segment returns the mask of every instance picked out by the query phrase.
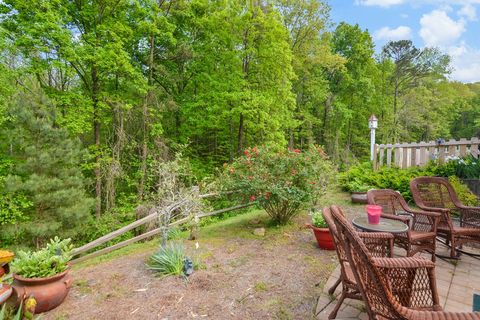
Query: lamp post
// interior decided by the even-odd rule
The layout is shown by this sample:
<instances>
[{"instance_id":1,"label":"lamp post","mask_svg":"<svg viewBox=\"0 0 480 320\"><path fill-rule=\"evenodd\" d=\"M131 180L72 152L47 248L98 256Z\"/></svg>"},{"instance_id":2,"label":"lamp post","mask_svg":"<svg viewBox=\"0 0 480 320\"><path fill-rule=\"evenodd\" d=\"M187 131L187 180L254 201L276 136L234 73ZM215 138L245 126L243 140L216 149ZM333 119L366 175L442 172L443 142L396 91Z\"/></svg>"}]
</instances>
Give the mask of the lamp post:
<instances>
[{"instance_id":1,"label":"lamp post","mask_svg":"<svg viewBox=\"0 0 480 320\"><path fill-rule=\"evenodd\" d=\"M370 159L372 162L374 158L374 154L375 136L375 131L378 127L378 120L373 113L369 119L370 137L371 138L370 147Z\"/></svg>"}]
</instances>

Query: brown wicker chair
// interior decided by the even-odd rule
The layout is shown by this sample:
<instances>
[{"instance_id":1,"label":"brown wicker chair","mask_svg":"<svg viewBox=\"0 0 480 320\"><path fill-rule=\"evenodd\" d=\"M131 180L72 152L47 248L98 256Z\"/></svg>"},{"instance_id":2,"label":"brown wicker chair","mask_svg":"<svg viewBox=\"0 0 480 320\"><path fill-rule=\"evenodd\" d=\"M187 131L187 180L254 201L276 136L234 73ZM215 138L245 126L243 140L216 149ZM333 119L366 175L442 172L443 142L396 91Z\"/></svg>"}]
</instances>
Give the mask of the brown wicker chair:
<instances>
[{"instance_id":1,"label":"brown wicker chair","mask_svg":"<svg viewBox=\"0 0 480 320\"><path fill-rule=\"evenodd\" d=\"M340 265L340 276L336 283L329 289L328 293L332 296L340 282L342 285L342 291L335 307L329 315L328 319L335 319L336 316L345 298L360 300L363 300L351 268L339 239L334 221L329 208L325 207L323 210L323 215L328 225L331 234L334 240L335 247ZM378 233L374 232L370 233L360 232L358 234L367 248L368 248L371 255L377 257L393 257L393 236L388 233Z\"/></svg>"},{"instance_id":2,"label":"brown wicker chair","mask_svg":"<svg viewBox=\"0 0 480 320\"><path fill-rule=\"evenodd\" d=\"M480 319L480 313L463 313L443 312L439 302L435 279L435 264L427 259L413 257L391 258L375 258L370 255L367 248L350 224L344 217L339 207L332 206L331 211L338 233L339 240L342 245L361 293L366 304L369 319L402 319L419 320L436 319L441 320Z\"/></svg>"},{"instance_id":3,"label":"brown wicker chair","mask_svg":"<svg viewBox=\"0 0 480 320\"><path fill-rule=\"evenodd\" d=\"M451 249L450 254L451 258L456 258L456 248L465 243L474 242L480 243L480 207L467 207L462 204L447 179L438 177L418 177L410 181L410 188L416 205L423 210L440 212L441 216L437 230L437 234L446 239L447 244L451 243ZM455 225L450 215L458 215L460 219L459 225Z\"/></svg>"},{"instance_id":4,"label":"brown wicker chair","mask_svg":"<svg viewBox=\"0 0 480 320\"><path fill-rule=\"evenodd\" d=\"M435 262L436 258L435 254L437 225L441 214L436 212L429 212L411 209L399 192L389 189L373 190L368 191L367 195L368 203L382 206L382 217L398 220L402 221L409 225L409 230L405 233L395 234L395 242L402 248L406 250L408 256L412 256L421 251L426 250L432 254L432 261ZM411 217L401 216L398 214L405 214Z\"/></svg>"}]
</instances>

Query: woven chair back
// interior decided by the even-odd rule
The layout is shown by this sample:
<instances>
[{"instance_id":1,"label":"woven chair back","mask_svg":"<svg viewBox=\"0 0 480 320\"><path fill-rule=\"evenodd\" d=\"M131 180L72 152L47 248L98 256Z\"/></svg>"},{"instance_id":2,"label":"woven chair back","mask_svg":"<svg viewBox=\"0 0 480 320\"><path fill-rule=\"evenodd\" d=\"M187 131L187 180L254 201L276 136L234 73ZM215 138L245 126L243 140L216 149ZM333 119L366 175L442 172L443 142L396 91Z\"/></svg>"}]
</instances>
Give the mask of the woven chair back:
<instances>
[{"instance_id":1,"label":"woven chair back","mask_svg":"<svg viewBox=\"0 0 480 320\"><path fill-rule=\"evenodd\" d=\"M387 288L387 281L374 266L372 258L368 252L368 250L353 228L345 218L341 209L337 206L332 206L331 211L338 234L339 241L343 246L346 255L349 261L360 290L366 302L370 319L375 319L379 315L387 319L406 319L397 311L392 303L393 297Z\"/></svg>"}]
</instances>

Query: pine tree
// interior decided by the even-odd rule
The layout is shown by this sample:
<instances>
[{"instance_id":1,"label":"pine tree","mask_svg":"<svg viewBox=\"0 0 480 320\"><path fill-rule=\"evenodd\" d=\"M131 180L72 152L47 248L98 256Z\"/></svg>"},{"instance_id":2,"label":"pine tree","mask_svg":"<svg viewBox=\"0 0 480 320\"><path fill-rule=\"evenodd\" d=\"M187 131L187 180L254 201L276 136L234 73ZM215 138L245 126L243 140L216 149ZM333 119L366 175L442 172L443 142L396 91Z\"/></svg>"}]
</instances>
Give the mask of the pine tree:
<instances>
[{"instance_id":1,"label":"pine tree","mask_svg":"<svg viewBox=\"0 0 480 320\"><path fill-rule=\"evenodd\" d=\"M13 116L4 130L9 131L11 151L17 162L12 175L7 178L6 185L18 192L23 192L32 202L31 210L27 214L27 221L18 223L16 229L24 236L35 241L37 246L47 239L57 235L61 237L73 237L78 230L79 225L89 217L94 201L87 196L85 189L85 179L81 170L81 162L85 154L77 140L70 138L66 129L58 128L55 124L55 115L46 110L53 110L44 97L19 94L10 106L8 112Z\"/></svg>"}]
</instances>

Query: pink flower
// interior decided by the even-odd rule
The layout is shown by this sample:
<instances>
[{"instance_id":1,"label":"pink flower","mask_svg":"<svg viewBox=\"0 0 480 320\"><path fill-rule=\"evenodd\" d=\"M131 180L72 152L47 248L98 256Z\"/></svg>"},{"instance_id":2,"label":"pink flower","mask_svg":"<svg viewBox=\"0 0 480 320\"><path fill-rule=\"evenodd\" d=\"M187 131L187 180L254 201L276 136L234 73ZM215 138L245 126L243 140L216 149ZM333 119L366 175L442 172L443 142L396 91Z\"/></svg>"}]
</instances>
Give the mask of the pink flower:
<instances>
[{"instance_id":1,"label":"pink flower","mask_svg":"<svg viewBox=\"0 0 480 320\"><path fill-rule=\"evenodd\" d=\"M255 201L255 199L256 199L254 195L251 195L250 197L250 201Z\"/></svg>"},{"instance_id":2,"label":"pink flower","mask_svg":"<svg viewBox=\"0 0 480 320\"><path fill-rule=\"evenodd\" d=\"M270 194L270 192L266 192L265 194L265 198L267 201L270 197L271 192Z\"/></svg>"},{"instance_id":3,"label":"pink flower","mask_svg":"<svg viewBox=\"0 0 480 320\"><path fill-rule=\"evenodd\" d=\"M293 152L297 153L301 153L301 150L299 149L294 149Z\"/></svg>"}]
</instances>

